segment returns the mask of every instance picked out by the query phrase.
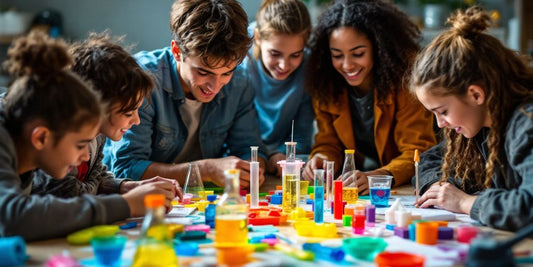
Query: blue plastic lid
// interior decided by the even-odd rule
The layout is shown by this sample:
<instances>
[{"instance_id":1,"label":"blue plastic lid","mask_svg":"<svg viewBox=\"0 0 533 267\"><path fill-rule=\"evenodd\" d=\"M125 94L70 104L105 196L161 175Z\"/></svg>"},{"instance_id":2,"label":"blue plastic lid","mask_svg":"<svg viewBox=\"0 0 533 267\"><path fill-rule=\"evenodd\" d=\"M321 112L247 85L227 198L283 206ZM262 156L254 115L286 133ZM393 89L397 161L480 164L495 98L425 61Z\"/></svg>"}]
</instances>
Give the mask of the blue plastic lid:
<instances>
[{"instance_id":1,"label":"blue plastic lid","mask_svg":"<svg viewBox=\"0 0 533 267\"><path fill-rule=\"evenodd\" d=\"M282 196L280 195L271 195L270 199L270 203L273 204L282 204Z\"/></svg>"},{"instance_id":2,"label":"blue plastic lid","mask_svg":"<svg viewBox=\"0 0 533 267\"><path fill-rule=\"evenodd\" d=\"M217 199L217 195L211 194L213 195L207 195L207 201L212 202L216 200Z\"/></svg>"}]
</instances>

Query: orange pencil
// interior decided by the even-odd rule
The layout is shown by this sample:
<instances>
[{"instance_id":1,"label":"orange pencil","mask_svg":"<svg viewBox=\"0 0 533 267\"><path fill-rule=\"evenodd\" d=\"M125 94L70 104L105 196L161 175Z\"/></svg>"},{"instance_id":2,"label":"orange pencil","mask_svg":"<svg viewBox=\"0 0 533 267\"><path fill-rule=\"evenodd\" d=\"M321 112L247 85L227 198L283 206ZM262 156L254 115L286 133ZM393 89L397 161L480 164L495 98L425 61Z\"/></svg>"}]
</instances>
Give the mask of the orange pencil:
<instances>
[{"instance_id":1,"label":"orange pencil","mask_svg":"<svg viewBox=\"0 0 533 267\"><path fill-rule=\"evenodd\" d=\"M416 178L415 184L416 182L415 188L416 206L416 207L420 206L418 205L419 197L419 175L418 168L420 159L418 149L415 149L414 155L415 169L415 180Z\"/></svg>"}]
</instances>

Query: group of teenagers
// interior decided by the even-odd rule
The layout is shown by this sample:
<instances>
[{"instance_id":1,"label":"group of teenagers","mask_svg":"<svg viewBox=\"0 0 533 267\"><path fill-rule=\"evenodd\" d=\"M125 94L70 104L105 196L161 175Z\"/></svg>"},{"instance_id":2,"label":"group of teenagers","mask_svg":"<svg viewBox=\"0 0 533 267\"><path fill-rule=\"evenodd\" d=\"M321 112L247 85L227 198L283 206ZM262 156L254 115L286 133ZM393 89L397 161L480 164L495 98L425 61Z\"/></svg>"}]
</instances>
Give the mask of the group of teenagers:
<instances>
[{"instance_id":1,"label":"group of teenagers","mask_svg":"<svg viewBox=\"0 0 533 267\"><path fill-rule=\"evenodd\" d=\"M383 0L336 0L320 15L313 29L306 6L299 0L263 0L254 22L249 25L246 13L236 0L175 0L170 13L171 42L169 47L130 55L119 40L106 33L91 33L88 39L70 44L35 31L13 42L4 65L13 78L0 105L0 236L20 235L28 241L60 237L92 225L107 224L144 214L143 197L148 194L164 194L166 210L172 209L171 200L181 197L189 162L198 164L203 181L224 186L224 169L240 169L240 186L249 187L249 157L251 145L259 145L260 183L264 181L266 172L278 176L282 173L276 162L285 159L285 141L297 141L297 153L310 155L301 179L313 180L313 169L323 168L324 160L335 161L335 171L340 172L345 149L355 149L357 170L354 179L344 180L345 185L357 185L361 194L369 192L367 175L380 174L392 175L394 187L409 183L414 175L413 155L416 149L422 152L419 169L420 198L417 204L424 208L437 207L460 213L491 227L515 231L533 222L533 132L533 71L527 67L526 60L484 32L491 24L491 17L478 6L456 11L447 19L450 26L423 49L419 48L420 30L397 7ZM437 144L432 115L442 130L442 141ZM313 120L319 129L313 139Z\"/></svg>"}]
</instances>

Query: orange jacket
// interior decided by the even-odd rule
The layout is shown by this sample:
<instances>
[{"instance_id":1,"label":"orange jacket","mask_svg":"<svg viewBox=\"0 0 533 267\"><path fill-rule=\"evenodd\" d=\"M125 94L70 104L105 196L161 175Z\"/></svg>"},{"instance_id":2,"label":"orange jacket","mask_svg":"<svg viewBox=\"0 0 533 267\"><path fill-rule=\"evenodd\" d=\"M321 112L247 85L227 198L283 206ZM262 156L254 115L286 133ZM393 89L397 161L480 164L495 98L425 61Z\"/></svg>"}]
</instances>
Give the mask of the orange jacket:
<instances>
[{"instance_id":1,"label":"orange jacket","mask_svg":"<svg viewBox=\"0 0 533 267\"><path fill-rule=\"evenodd\" d=\"M374 93L374 133L376 149L383 169L393 174L395 187L408 182L414 174L414 150L418 149L420 153L435 145L436 141L433 129L433 121L432 114L425 109L406 89L391 94L383 101L379 103ZM328 160L335 160L336 171L342 167L345 149L355 149L351 112L348 97L348 92L345 90L337 102L319 106L317 99L313 99L313 105L316 116L318 131L315 137L315 142L311 152L311 156L317 153L321 153L327 156Z\"/></svg>"}]
</instances>

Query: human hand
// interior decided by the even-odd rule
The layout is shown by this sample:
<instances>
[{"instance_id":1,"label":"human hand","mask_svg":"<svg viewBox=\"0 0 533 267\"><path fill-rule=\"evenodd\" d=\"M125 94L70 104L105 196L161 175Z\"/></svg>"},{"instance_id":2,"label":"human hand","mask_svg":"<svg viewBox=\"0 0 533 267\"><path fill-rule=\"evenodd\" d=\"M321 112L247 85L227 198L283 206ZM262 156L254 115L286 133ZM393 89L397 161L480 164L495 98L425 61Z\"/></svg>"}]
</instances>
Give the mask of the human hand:
<instances>
[{"instance_id":1,"label":"human hand","mask_svg":"<svg viewBox=\"0 0 533 267\"><path fill-rule=\"evenodd\" d=\"M324 168L323 162L328 159L327 158L324 154L317 153L311 158L305 166L301 178L304 180L313 181L314 179L314 170Z\"/></svg>"},{"instance_id":2,"label":"human hand","mask_svg":"<svg viewBox=\"0 0 533 267\"><path fill-rule=\"evenodd\" d=\"M126 181L121 183L120 188L120 193L122 194L128 192L134 188L141 185L156 182L166 182L170 183L174 185L174 197L178 197L180 199L184 198L183 197L183 192L179 182L173 179L164 178L159 176L157 176L152 178L144 180L138 181Z\"/></svg>"},{"instance_id":3,"label":"human hand","mask_svg":"<svg viewBox=\"0 0 533 267\"><path fill-rule=\"evenodd\" d=\"M430 186L428 190L420 197L419 201L415 204L420 206L422 208L427 208L433 206L437 206L444 209L457 213L462 213L469 214L471 209L474 202L477 197L469 195L464 192L456 187L452 184L447 182L441 184L440 182L436 182Z\"/></svg>"},{"instance_id":4,"label":"human hand","mask_svg":"<svg viewBox=\"0 0 533 267\"><path fill-rule=\"evenodd\" d=\"M240 170L240 187L249 187L250 177L250 162L246 161L234 156L229 156L224 158L210 159L204 160L202 164L204 164L206 170L208 175L207 179L215 183L220 186L224 186L225 182L225 178L224 171L231 169L236 169ZM259 174L259 184L262 184L264 181L264 169L260 167Z\"/></svg>"},{"instance_id":5,"label":"human hand","mask_svg":"<svg viewBox=\"0 0 533 267\"><path fill-rule=\"evenodd\" d=\"M148 194L160 194L164 195L165 199L165 203L166 211L169 212L172 208L171 202L175 195L175 185L166 181L156 181L140 185L139 185L123 195L130 209L130 216L135 217L140 216L144 216L145 214L144 197Z\"/></svg>"},{"instance_id":6,"label":"human hand","mask_svg":"<svg viewBox=\"0 0 533 267\"><path fill-rule=\"evenodd\" d=\"M360 195L364 195L369 193L369 189L368 182L367 173L356 170L353 175L348 175L345 177L339 177L343 182L343 187L354 187L354 186L358 188L358 194Z\"/></svg>"},{"instance_id":7,"label":"human hand","mask_svg":"<svg viewBox=\"0 0 533 267\"><path fill-rule=\"evenodd\" d=\"M278 177L280 177L282 173L282 169L278 162L286 159L285 155L282 153L276 153L269 158L267 164L267 172L275 175Z\"/></svg>"}]
</instances>

